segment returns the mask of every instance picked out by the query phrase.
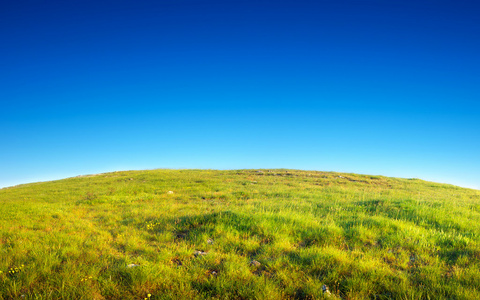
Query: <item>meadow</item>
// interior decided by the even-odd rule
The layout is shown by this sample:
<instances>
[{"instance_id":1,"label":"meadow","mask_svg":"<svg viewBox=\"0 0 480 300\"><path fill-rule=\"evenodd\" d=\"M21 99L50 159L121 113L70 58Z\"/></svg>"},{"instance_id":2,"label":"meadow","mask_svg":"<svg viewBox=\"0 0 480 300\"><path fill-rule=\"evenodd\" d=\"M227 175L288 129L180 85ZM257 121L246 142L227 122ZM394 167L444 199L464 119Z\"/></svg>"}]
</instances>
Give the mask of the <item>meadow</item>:
<instances>
[{"instance_id":1,"label":"meadow","mask_svg":"<svg viewBox=\"0 0 480 300\"><path fill-rule=\"evenodd\" d=\"M418 180L330 172L281 170L159 170L112 172L0 189L0 299L480 299L480 191Z\"/></svg>"}]
</instances>

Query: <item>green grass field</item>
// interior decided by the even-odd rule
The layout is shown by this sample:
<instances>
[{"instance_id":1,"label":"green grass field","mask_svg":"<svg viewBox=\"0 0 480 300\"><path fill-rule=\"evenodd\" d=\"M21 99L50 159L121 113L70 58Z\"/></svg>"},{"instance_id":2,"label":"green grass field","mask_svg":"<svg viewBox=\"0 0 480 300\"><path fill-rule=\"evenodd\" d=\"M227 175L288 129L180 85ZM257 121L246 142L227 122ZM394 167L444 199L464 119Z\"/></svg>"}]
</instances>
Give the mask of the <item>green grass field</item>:
<instances>
[{"instance_id":1,"label":"green grass field","mask_svg":"<svg viewBox=\"0 0 480 300\"><path fill-rule=\"evenodd\" d=\"M202 170L153 170L108 173L0 189L0 299L335 299L480 299L480 191L418 180L326 172L286 170L244 170L224 171ZM330 293L322 292L323 285L328 286Z\"/></svg>"}]
</instances>

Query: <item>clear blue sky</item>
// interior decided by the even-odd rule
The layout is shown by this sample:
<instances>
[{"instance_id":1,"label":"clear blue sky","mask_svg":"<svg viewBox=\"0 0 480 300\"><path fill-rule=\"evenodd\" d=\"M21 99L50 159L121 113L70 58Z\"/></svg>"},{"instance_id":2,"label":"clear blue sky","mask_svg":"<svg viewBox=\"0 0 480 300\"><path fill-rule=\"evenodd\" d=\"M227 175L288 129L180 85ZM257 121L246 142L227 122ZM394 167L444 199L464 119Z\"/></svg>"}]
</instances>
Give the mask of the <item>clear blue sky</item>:
<instances>
[{"instance_id":1,"label":"clear blue sky","mask_svg":"<svg viewBox=\"0 0 480 300\"><path fill-rule=\"evenodd\" d=\"M424 179L480 189L480 5L478 1L344 1L340 0L292 1L183 1L73 1L1 1L0 9L0 187L115 170L165 168L287 168L360 173Z\"/></svg>"}]
</instances>

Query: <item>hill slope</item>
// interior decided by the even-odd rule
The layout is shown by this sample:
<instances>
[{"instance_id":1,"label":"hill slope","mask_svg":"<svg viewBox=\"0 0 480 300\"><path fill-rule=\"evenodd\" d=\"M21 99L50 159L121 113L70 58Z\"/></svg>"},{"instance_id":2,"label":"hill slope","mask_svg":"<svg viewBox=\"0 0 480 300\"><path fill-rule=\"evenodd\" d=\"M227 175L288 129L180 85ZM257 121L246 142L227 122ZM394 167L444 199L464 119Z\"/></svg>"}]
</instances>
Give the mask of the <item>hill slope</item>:
<instances>
[{"instance_id":1,"label":"hill slope","mask_svg":"<svg viewBox=\"0 0 480 300\"><path fill-rule=\"evenodd\" d=\"M0 190L0 299L24 298L29 299L197 299L209 298L230 299L317 299L328 298L362 299L480 299L480 191L422 181L351 174L287 170L247 170L225 171L199 170L151 170L108 173L19 186ZM323 285L328 286L331 294L322 292Z\"/></svg>"}]
</instances>

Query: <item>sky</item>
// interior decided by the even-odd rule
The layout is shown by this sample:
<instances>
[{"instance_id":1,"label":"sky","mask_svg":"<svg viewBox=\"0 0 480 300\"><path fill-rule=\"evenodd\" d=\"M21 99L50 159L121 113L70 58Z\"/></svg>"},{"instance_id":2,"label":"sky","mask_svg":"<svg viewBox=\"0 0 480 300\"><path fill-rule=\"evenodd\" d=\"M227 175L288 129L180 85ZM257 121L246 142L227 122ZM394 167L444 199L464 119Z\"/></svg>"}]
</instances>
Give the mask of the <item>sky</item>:
<instances>
[{"instance_id":1,"label":"sky","mask_svg":"<svg viewBox=\"0 0 480 300\"><path fill-rule=\"evenodd\" d=\"M164 168L185 169L195 168L210 169L280 168L345 172L421 179L480 189L480 1L368 1L354 0L238 1L167 0L149 1L55 1L26 0L0 2L0 187L112 171Z\"/></svg>"}]
</instances>

